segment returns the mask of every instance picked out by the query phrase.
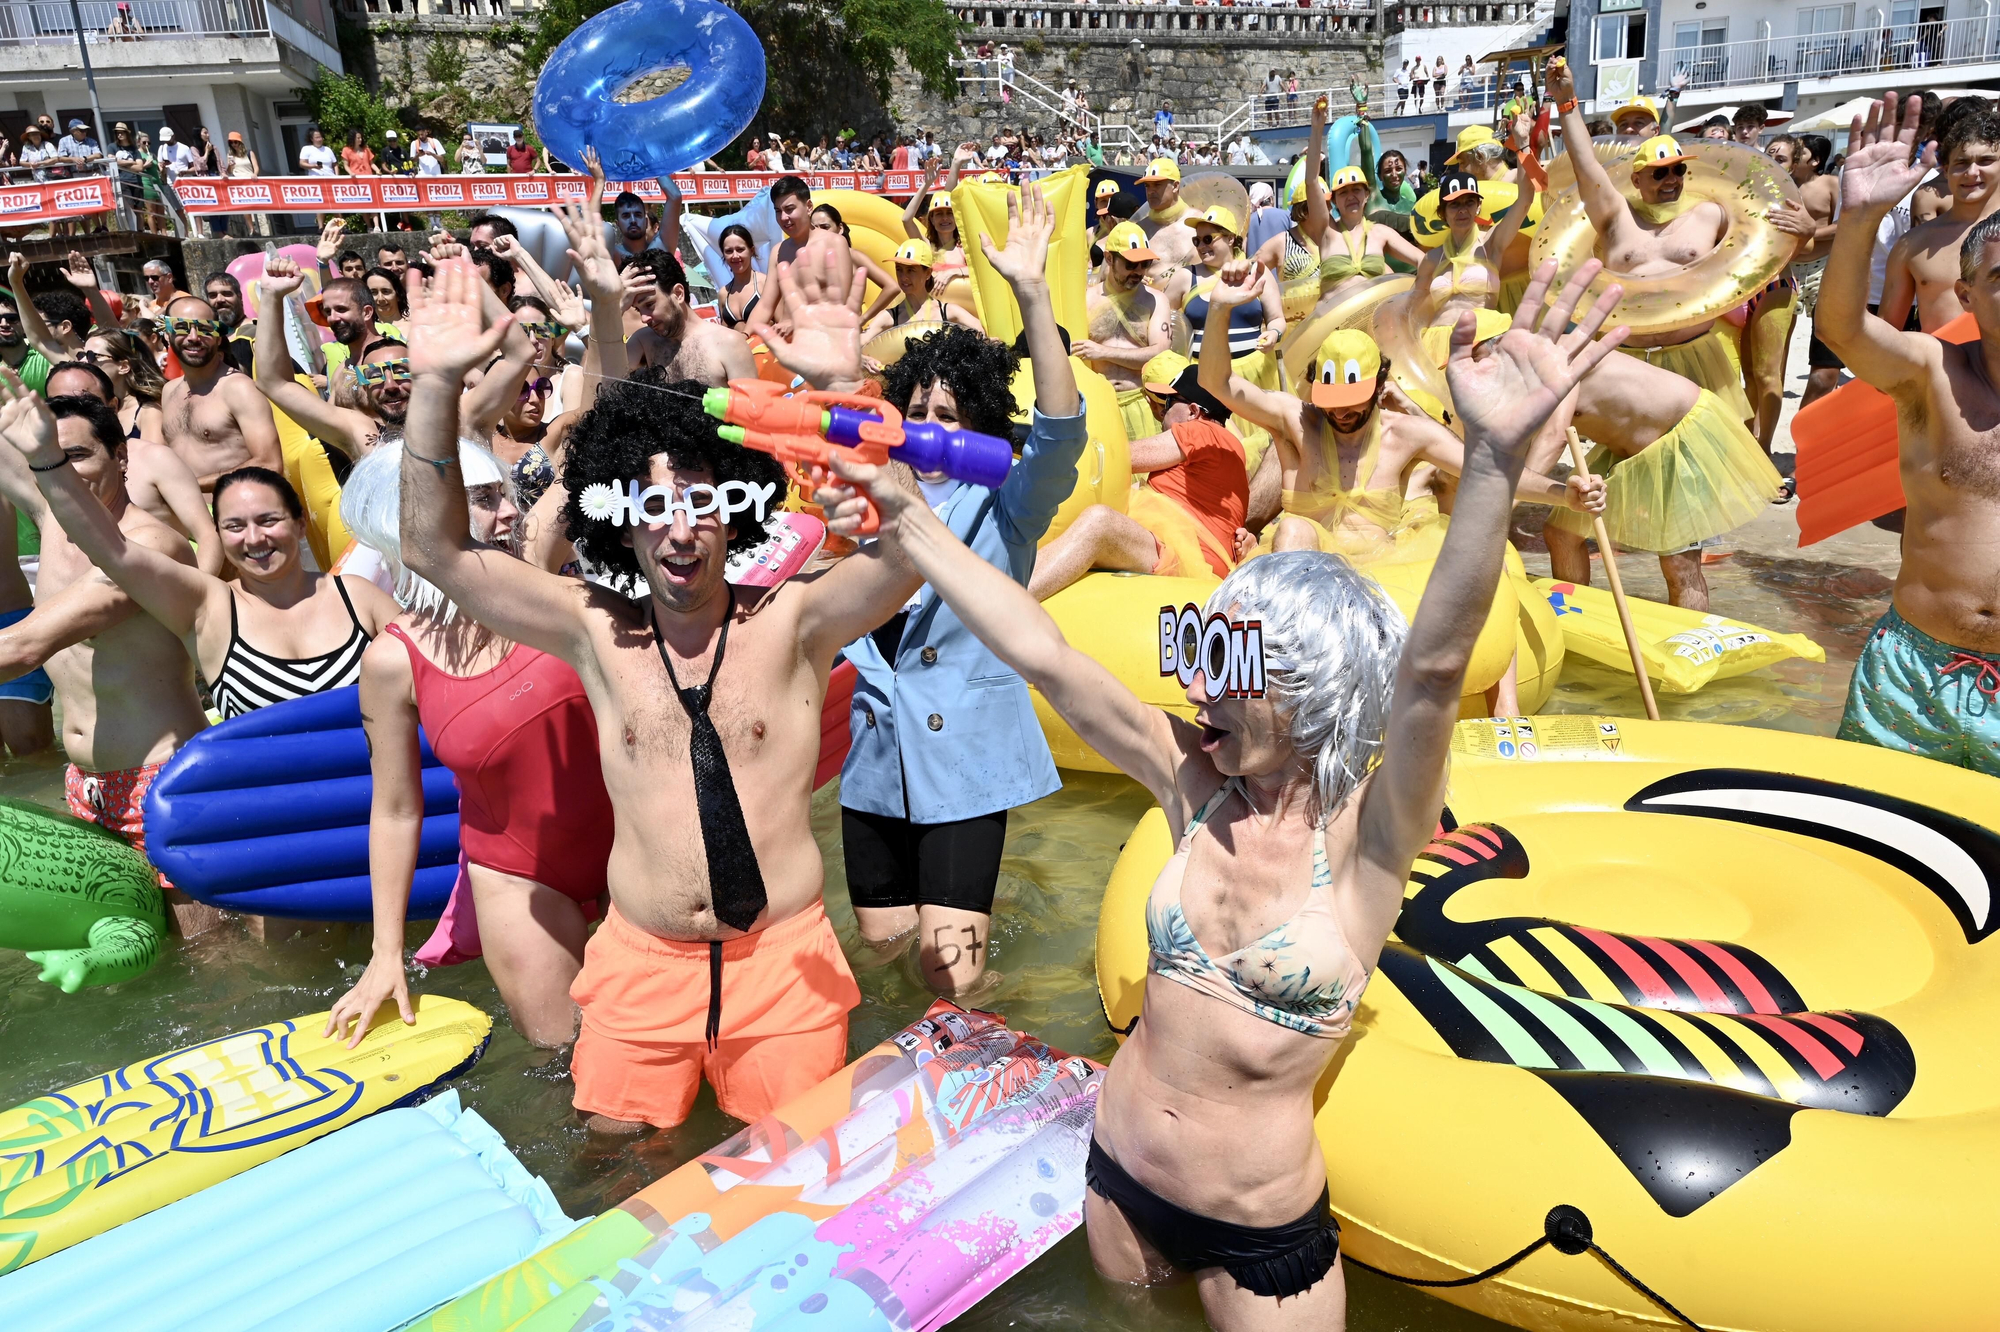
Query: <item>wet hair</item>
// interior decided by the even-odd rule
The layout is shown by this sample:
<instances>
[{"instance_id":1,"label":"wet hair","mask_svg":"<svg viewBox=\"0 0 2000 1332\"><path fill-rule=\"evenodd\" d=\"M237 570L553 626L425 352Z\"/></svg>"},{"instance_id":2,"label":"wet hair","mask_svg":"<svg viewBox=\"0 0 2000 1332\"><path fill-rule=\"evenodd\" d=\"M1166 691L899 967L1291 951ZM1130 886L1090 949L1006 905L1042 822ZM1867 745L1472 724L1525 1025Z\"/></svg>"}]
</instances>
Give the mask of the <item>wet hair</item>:
<instances>
[{"instance_id":1,"label":"wet hair","mask_svg":"<svg viewBox=\"0 0 2000 1332\"><path fill-rule=\"evenodd\" d=\"M1261 621L1267 691L1294 747L1313 764L1309 817L1321 828L1333 819L1382 758L1389 709L1408 626L1400 610L1377 583L1335 555L1318 552L1282 552L1245 563L1225 579L1208 598L1206 612Z\"/></svg>"},{"instance_id":2,"label":"wet hair","mask_svg":"<svg viewBox=\"0 0 2000 1332\"><path fill-rule=\"evenodd\" d=\"M1828 138L1819 134L1801 133L1792 136L1794 143L1812 156L1816 175L1827 171L1832 154L1832 145Z\"/></svg>"},{"instance_id":3,"label":"wet hair","mask_svg":"<svg viewBox=\"0 0 2000 1332\"><path fill-rule=\"evenodd\" d=\"M54 380L57 375L68 372L85 373L93 377L102 392L102 400L110 404L117 396L115 387L107 373L92 363L71 360L58 363L51 367L45 384ZM65 396L90 396L86 395L60 395Z\"/></svg>"},{"instance_id":4,"label":"wet hair","mask_svg":"<svg viewBox=\"0 0 2000 1332\"><path fill-rule=\"evenodd\" d=\"M262 484L276 493L290 517L296 520L303 518L303 508L297 492L283 475L270 469L252 465L238 468L223 474L217 478L213 488L211 508L219 512L222 497L229 488L244 484Z\"/></svg>"},{"instance_id":5,"label":"wet hair","mask_svg":"<svg viewBox=\"0 0 2000 1332\"><path fill-rule=\"evenodd\" d=\"M341 487L340 517L356 540L379 553L393 580L393 596L405 609L434 616L447 624L457 615L457 606L438 588L403 565L400 529L401 465L405 450L402 439L383 442L356 463ZM498 483L511 500L515 496L507 468L482 443L462 437L459 442L460 471L467 491Z\"/></svg>"},{"instance_id":6,"label":"wet hair","mask_svg":"<svg viewBox=\"0 0 2000 1332\"><path fill-rule=\"evenodd\" d=\"M774 209L780 200L788 197L797 198L810 205L811 191L806 181L795 175L780 176L770 187L768 194Z\"/></svg>"},{"instance_id":7,"label":"wet hair","mask_svg":"<svg viewBox=\"0 0 2000 1332\"><path fill-rule=\"evenodd\" d=\"M647 209L644 199L631 190L622 190L615 198L613 202L614 212L622 209L629 203L638 205L642 209Z\"/></svg>"},{"instance_id":8,"label":"wet hair","mask_svg":"<svg viewBox=\"0 0 2000 1332\"><path fill-rule=\"evenodd\" d=\"M519 237L518 228L513 221L503 216L491 213L484 213L473 218L467 228L467 235L482 226L489 227L493 235L506 235Z\"/></svg>"},{"instance_id":9,"label":"wet hair","mask_svg":"<svg viewBox=\"0 0 2000 1332\"><path fill-rule=\"evenodd\" d=\"M649 476L654 456L664 455L676 469L706 471L717 486L730 481L777 486L773 501L782 496L787 482L782 467L768 454L724 441L715 431L720 423L704 413L698 400L708 386L698 382L668 380L663 367L648 366L621 382L603 384L593 407L578 418L566 441L561 479L567 493L561 514L566 533L586 559L613 572L639 577L641 570L620 526L585 516L579 497L588 486L601 483L624 491L630 482ZM728 547L730 553L751 549L767 537L763 528L747 521L736 523Z\"/></svg>"},{"instance_id":10,"label":"wet hair","mask_svg":"<svg viewBox=\"0 0 2000 1332\"><path fill-rule=\"evenodd\" d=\"M1979 221L1969 228L1961 242L1960 253L1961 278L1968 283L1974 282L1979 272L1985 265L1985 252L1996 236L2000 236L2000 213L1995 213Z\"/></svg>"},{"instance_id":11,"label":"wet hair","mask_svg":"<svg viewBox=\"0 0 2000 1332\"><path fill-rule=\"evenodd\" d=\"M71 418L82 418L90 424L94 436L110 455L116 456L127 440L116 411L106 402L86 395L61 395L49 399L47 404L52 415L58 421Z\"/></svg>"},{"instance_id":12,"label":"wet hair","mask_svg":"<svg viewBox=\"0 0 2000 1332\"><path fill-rule=\"evenodd\" d=\"M754 238L746 227L740 224L730 224L721 231L716 241L718 254L723 243L733 237L741 238L754 260L757 248Z\"/></svg>"},{"instance_id":13,"label":"wet hair","mask_svg":"<svg viewBox=\"0 0 2000 1332\"><path fill-rule=\"evenodd\" d=\"M93 317L85 300L77 291L67 288L35 294L32 298L35 308L52 328L63 321L69 323L74 334L79 337L87 336L93 324Z\"/></svg>"},{"instance_id":14,"label":"wet hair","mask_svg":"<svg viewBox=\"0 0 2000 1332\"><path fill-rule=\"evenodd\" d=\"M883 372L883 399L905 414L918 390L938 381L954 394L962 425L977 432L1008 438L1017 405L1010 386L1021 360L1014 350L978 332L956 325L947 325L935 333L908 341L904 354Z\"/></svg>"},{"instance_id":15,"label":"wet hair","mask_svg":"<svg viewBox=\"0 0 2000 1332\"><path fill-rule=\"evenodd\" d=\"M1979 98L1965 98L1955 102L1939 116L1939 144L1938 159L1941 166L1947 166L1958 149L1968 144L1983 143L2000 146L2000 116L1996 116L1991 103Z\"/></svg>"},{"instance_id":16,"label":"wet hair","mask_svg":"<svg viewBox=\"0 0 2000 1332\"><path fill-rule=\"evenodd\" d=\"M94 331L89 336L107 343L114 357L127 363L130 367L126 377L132 394L141 401L155 405L159 403L164 392L165 381L151 353L127 331L115 329Z\"/></svg>"}]
</instances>

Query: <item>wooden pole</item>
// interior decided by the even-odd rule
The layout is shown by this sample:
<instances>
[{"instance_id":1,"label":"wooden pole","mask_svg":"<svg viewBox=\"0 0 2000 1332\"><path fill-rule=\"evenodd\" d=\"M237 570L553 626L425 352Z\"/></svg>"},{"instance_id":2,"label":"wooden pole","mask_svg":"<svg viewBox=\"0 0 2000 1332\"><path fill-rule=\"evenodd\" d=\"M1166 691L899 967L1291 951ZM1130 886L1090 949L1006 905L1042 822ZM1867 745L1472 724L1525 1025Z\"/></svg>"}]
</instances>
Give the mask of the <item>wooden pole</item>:
<instances>
[{"instance_id":1,"label":"wooden pole","mask_svg":"<svg viewBox=\"0 0 2000 1332\"><path fill-rule=\"evenodd\" d=\"M1652 721L1661 719L1646 670L1642 651L1623 588L1614 550L1602 516L1593 516L1594 533L1604 564L1611 592L1627 645L1647 716ZM1568 429L1569 450L1574 471L1587 483L1591 478L1580 439L1574 427Z\"/></svg>"}]
</instances>

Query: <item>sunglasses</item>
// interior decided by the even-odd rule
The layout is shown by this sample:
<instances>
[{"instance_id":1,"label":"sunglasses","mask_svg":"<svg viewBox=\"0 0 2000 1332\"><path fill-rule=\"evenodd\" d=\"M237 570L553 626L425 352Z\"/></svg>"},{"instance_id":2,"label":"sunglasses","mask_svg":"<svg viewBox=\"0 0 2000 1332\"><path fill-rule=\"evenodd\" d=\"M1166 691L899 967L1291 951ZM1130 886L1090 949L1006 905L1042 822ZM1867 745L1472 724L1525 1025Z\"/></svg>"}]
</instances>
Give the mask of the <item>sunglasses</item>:
<instances>
[{"instance_id":1,"label":"sunglasses","mask_svg":"<svg viewBox=\"0 0 2000 1332\"><path fill-rule=\"evenodd\" d=\"M1195 231L1195 244L1206 247L1221 242L1234 243L1234 237L1225 232L1217 231Z\"/></svg>"},{"instance_id":2,"label":"sunglasses","mask_svg":"<svg viewBox=\"0 0 2000 1332\"><path fill-rule=\"evenodd\" d=\"M552 321L521 322L518 326L531 338L550 340L567 333L566 325Z\"/></svg>"},{"instance_id":3,"label":"sunglasses","mask_svg":"<svg viewBox=\"0 0 2000 1332\"><path fill-rule=\"evenodd\" d=\"M520 391L519 396L523 401L532 396L546 395L552 388L553 381L547 377L540 377L525 382Z\"/></svg>"},{"instance_id":4,"label":"sunglasses","mask_svg":"<svg viewBox=\"0 0 2000 1332\"><path fill-rule=\"evenodd\" d=\"M375 363L358 363L353 368L357 384L363 387L375 388L384 386L392 380L405 383L411 379L410 360L406 357Z\"/></svg>"},{"instance_id":5,"label":"sunglasses","mask_svg":"<svg viewBox=\"0 0 2000 1332\"><path fill-rule=\"evenodd\" d=\"M86 348L75 353L73 359L84 364L95 365L106 363L114 363L122 359L114 355Z\"/></svg>"},{"instance_id":6,"label":"sunglasses","mask_svg":"<svg viewBox=\"0 0 2000 1332\"><path fill-rule=\"evenodd\" d=\"M18 323L22 320L20 316L16 311L10 310L0 310L0 323Z\"/></svg>"},{"instance_id":7,"label":"sunglasses","mask_svg":"<svg viewBox=\"0 0 2000 1332\"><path fill-rule=\"evenodd\" d=\"M1686 176L1688 168L1686 163L1678 163L1670 166L1651 168L1651 176L1656 183L1672 178L1676 179Z\"/></svg>"},{"instance_id":8,"label":"sunglasses","mask_svg":"<svg viewBox=\"0 0 2000 1332\"><path fill-rule=\"evenodd\" d=\"M151 282L172 281L172 274L144 274L146 282Z\"/></svg>"},{"instance_id":9,"label":"sunglasses","mask_svg":"<svg viewBox=\"0 0 2000 1332\"><path fill-rule=\"evenodd\" d=\"M177 337L203 335L219 337L223 331L221 323L215 319L196 319L166 316L163 320L163 325L169 337Z\"/></svg>"}]
</instances>

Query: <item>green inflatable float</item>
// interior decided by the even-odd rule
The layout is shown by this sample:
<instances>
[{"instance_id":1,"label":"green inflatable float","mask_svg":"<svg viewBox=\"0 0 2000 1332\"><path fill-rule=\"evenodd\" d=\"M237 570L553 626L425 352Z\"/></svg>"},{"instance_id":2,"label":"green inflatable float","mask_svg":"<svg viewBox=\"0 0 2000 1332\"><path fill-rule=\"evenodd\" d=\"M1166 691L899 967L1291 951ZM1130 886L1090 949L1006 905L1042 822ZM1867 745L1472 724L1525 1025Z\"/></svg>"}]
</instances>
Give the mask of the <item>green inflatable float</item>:
<instances>
[{"instance_id":1,"label":"green inflatable float","mask_svg":"<svg viewBox=\"0 0 2000 1332\"><path fill-rule=\"evenodd\" d=\"M0 800L0 948L23 951L42 968L38 979L56 984L65 992L129 980L145 972L156 961L165 932L164 902L155 871L144 857L113 836L78 820L18 800Z\"/></svg>"}]
</instances>

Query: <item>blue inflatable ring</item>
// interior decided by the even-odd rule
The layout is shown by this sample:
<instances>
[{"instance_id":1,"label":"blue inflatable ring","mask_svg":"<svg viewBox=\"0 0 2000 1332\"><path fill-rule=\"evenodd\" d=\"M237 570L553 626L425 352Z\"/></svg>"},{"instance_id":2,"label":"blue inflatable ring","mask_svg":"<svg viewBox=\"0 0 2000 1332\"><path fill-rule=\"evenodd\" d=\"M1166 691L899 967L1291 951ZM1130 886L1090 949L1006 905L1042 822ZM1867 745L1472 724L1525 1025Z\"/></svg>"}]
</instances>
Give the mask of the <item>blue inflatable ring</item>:
<instances>
[{"instance_id":1,"label":"blue inflatable ring","mask_svg":"<svg viewBox=\"0 0 2000 1332\"><path fill-rule=\"evenodd\" d=\"M557 47L539 75L534 94L535 127L552 155L582 171L584 148L595 146L607 175L615 181L659 177L690 168L734 142L761 106L766 80L764 49L749 25L733 10L714 0L626 0L586 21ZM691 74L677 89L647 101L621 105L614 97L640 78L683 65Z\"/></svg>"}]
</instances>

